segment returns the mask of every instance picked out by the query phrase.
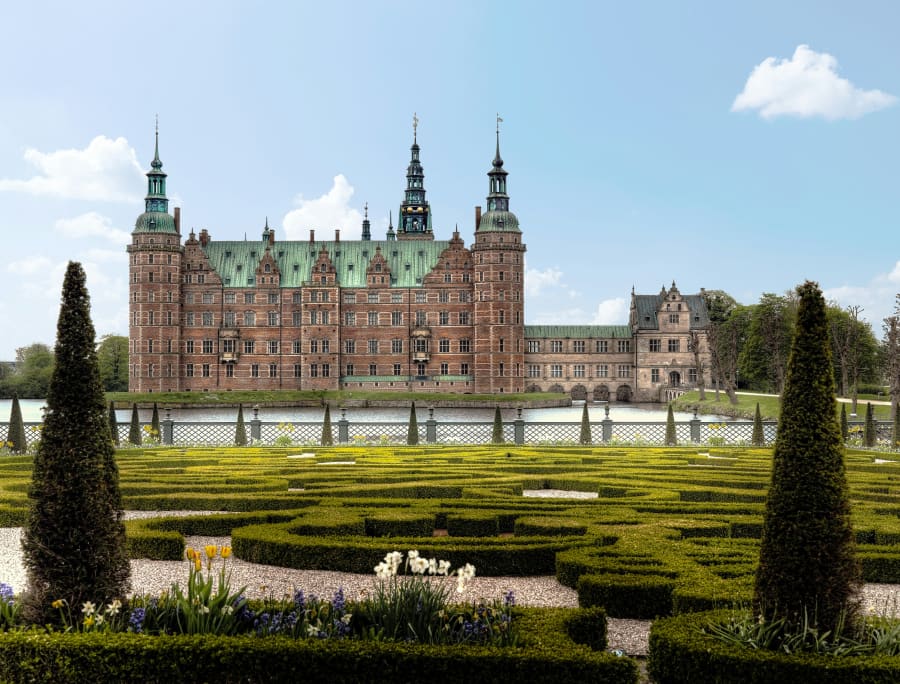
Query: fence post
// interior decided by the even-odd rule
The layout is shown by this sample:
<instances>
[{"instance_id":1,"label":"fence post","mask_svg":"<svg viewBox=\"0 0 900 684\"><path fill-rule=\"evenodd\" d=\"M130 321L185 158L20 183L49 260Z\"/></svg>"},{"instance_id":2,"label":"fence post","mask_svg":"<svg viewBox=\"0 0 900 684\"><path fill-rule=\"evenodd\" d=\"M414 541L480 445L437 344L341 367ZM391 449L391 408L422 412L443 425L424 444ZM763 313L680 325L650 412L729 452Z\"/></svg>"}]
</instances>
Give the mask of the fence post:
<instances>
[{"instance_id":1,"label":"fence post","mask_svg":"<svg viewBox=\"0 0 900 684\"><path fill-rule=\"evenodd\" d=\"M522 417L522 411L521 407L517 409L517 416L513 423L514 427L514 441L516 445L524 445L525 427L525 423Z\"/></svg>"},{"instance_id":2,"label":"fence post","mask_svg":"<svg viewBox=\"0 0 900 684\"><path fill-rule=\"evenodd\" d=\"M605 412L605 418L601 421L602 427L602 439L603 443L609 443L612 438L612 434L613 422L610 418L609 411L609 403L607 402L604 408Z\"/></svg>"},{"instance_id":3,"label":"fence post","mask_svg":"<svg viewBox=\"0 0 900 684\"><path fill-rule=\"evenodd\" d=\"M338 439L339 443L345 443L349 442L349 423L346 419L346 409L342 407L341 410L341 417L338 423Z\"/></svg>"},{"instance_id":4,"label":"fence post","mask_svg":"<svg viewBox=\"0 0 900 684\"><path fill-rule=\"evenodd\" d=\"M259 406L254 404L253 411L253 418L250 422L251 441L257 442L261 440L261 422L258 417L259 411Z\"/></svg>"},{"instance_id":5,"label":"fence post","mask_svg":"<svg viewBox=\"0 0 900 684\"><path fill-rule=\"evenodd\" d=\"M173 445L173 422L171 418L170 408L165 408L165 418L162 422L161 426L162 432L161 439L162 437L162 443L166 445Z\"/></svg>"},{"instance_id":6,"label":"fence post","mask_svg":"<svg viewBox=\"0 0 900 684\"><path fill-rule=\"evenodd\" d=\"M701 442L701 422L699 419L698 415L695 410L692 420L690 422L690 438L692 442L697 443Z\"/></svg>"},{"instance_id":7,"label":"fence post","mask_svg":"<svg viewBox=\"0 0 900 684\"><path fill-rule=\"evenodd\" d=\"M428 408L429 414L428 420L426 422L426 443L436 443L436 422L434 419L434 407Z\"/></svg>"}]
</instances>

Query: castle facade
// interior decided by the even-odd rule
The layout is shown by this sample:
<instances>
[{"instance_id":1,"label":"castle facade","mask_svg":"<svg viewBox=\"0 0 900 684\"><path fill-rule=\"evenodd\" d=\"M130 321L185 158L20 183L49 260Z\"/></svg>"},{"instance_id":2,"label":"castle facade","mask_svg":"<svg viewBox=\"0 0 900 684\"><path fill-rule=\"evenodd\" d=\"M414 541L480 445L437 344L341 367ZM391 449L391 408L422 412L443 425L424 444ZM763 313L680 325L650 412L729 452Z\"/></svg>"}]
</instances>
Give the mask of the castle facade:
<instances>
[{"instance_id":1,"label":"castle facade","mask_svg":"<svg viewBox=\"0 0 900 684\"><path fill-rule=\"evenodd\" d=\"M467 246L456 231L449 240L435 240L416 131L396 230L391 223L383 240L373 240L367 212L360 240L323 239L311 230L308 241L281 241L267 222L258 240L215 241L206 228L182 241L180 208L170 214L157 137L143 213L137 219L129 247L130 392L302 389L317 390L357 389L470 393L568 392L576 399L662 401L695 385L708 370L707 313L702 294L682 295L674 284L655 295L631 295L630 323L620 326L524 325L524 243L517 216L511 210L498 134L484 213L476 206L474 242Z\"/></svg>"}]
</instances>

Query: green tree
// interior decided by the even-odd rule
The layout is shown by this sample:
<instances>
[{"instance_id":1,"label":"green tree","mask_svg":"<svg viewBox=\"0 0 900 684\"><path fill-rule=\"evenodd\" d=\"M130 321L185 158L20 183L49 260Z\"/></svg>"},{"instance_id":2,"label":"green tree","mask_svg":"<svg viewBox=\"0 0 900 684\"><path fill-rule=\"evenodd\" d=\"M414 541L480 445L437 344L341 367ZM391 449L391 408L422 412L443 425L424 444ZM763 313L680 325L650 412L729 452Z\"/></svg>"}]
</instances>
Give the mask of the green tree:
<instances>
[{"instance_id":1,"label":"green tree","mask_svg":"<svg viewBox=\"0 0 900 684\"><path fill-rule=\"evenodd\" d=\"M16 352L16 360L13 371L7 374L2 383L3 396L10 397L17 393L20 398L45 398L48 392L54 364L54 356L52 351L46 344L36 343L26 347L18 348Z\"/></svg>"},{"instance_id":2,"label":"green tree","mask_svg":"<svg viewBox=\"0 0 900 684\"><path fill-rule=\"evenodd\" d=\"M128 391L128 373L129 345L127 337L118 335L103 335L97 349L101 381L105 391L110 392L123 392Z\"/></svg>"},{"instance_id":3,"label":"green tree","mask_svg":"<svg viewBox=\"0 0 900 684\"><path fill-rule=\"evenodd\" d=\"M739 341L732 326L726 326L733 313L739 306L732 296L721 290L708 290L703 293L709 320L707 336L711 365L711 373L715 388L715 399L719 401L719 389L724 389L732 404L737 404L733 380L736 366L737 352L731 348Z\"/></svg>"},{"instance_id":4,"label":"green tree","mask_svg":"<svg viewBox=\"0 0 900 684\"><path fill-rule=\"evenodd\" d=\"M765 446L765 439L759 402L757 402L755 412L753 428L751 440L752 445L759 447Z\"/></svg>"},{"instance_id":5,"label":"green tree","mask_svg":"<svg viewBox=\"0 0 900 684\"><path fill-rule=\"evenodd\" d=\"M884 338L882 348L883 366L889 387L891 398L891 405L892 415L896 416L900 406L900 293L897 293L895 300L894 314L884 319Z\"/></svg>"},{"instance_id":6,"label":"green tree","mask_svg":"<svg viewBox=\"0 0 900 684\"><path fill-rule=\"evenodd\" d=\"M12 401L7 440L10 450L14 453L24 453L27 449L27 439L19 400L17 395L14 395Z\"/></svg>"},{"instance_id":7,"label":"green tree","mask_svg":"<svg viewBox=\"0 0 900 684\"><path fill-rule=\"evenodd\" d=\"M64 279L55 350L56 363L47 395L47 409L40 443L35 455L31 485L28 492L29 510L22 543L27 577L23 614L28 622L41 625L58 622L60 611L50 607L53 600L64 599L76 614L85 600L103 604L115 599L124 599L129 587L130 567L126 552L121 497L103 390L100 382L85 274L80 264L70 262Z\"/></svg>"},{"instance_id":8,"label":"green tree","mask_svg":"<svg viewBox=\"0 0 900 684\"><path fill-rule=\"evenodd\" d=\"M245 423L242 406L243 405L239 404L234 442L236 446L247 446L247 436Z\"/></svg>"},{"instance_id":9,"label":"green tree","mask_svg":"<svg viewBox=\"0 0 900 684\"><path fill-rule=\"evenodd\" d=\"M592 444L592 440L591 429L588 410L588 403L586 399L584 404L582 413L580 434L579 441L581 445L588 445Z\"/></svg>"},{"instance_id":10,"label":"green tree","mask_svg":"<svg viewBox=\"0 0 900 684\"><path fill-rule=\"evenodd\" d=\"M322 427L321 442L322 446L329 446L333 445L332 426L330 412L330 405L325 402L325 409Z\"/></svg>"},{"instance_id":11,"label":"green tree","mask_svg":"<svg viewBox=\"0 0 900 684\"><path fill-rule=\"evenodd\" d=\"M503 424L501 412L499 406L496 406L493 422L492 435L492 444L500 444L504 443L503 428Z\"/></svg>"},{"instance_id":12,"label":"green tree","mask_svg":"<svg viewBox=\"0 0 900 684\"><path fill-rule=\"evenodd\" d=\"M677 435L672 405L670 403L668 406L667 414L665 438L665 444L668 446L673 446L677 445Z\"/></svg>"},{"instance_id":13,"label":"green tree","mask_svg":"<svg viewBox=\"0 0 900 684\"><path fill-rule=\"evenodd\" d=\"M843 442L846 443L849 436L849 426L847 416L846 408L846 404L842 403L841 404L840 425L840 429Z\"/></svg>"},{"instance_id":14,"label":"green tree","mask_svg":"<svg viewBox=\"0 0 900 684\"><path fill-rule=\"evenodd\" d=\"M161 441L161 430L159 412L158 407L156 402L153 402L150 429L150 434L154 440L158 440Z\"/></svg>"},{"instance_id":15,"label":"green tree","mask_svg":"<svg viewBox=\"0 0 900 684\"><path fill-rule=\"evenodd\" d=\"M828 310L829 328L836 379L840 396L850 396L853 400L851 413L857 413L857 387L860 382L874 383L879 382L878 367L879 346L870 324L859 319L859 314L863 308L859 306L851 306L844 309L836 305L829 305Z\"/></svg>"},{"instance_id":16,"label":"green tree","mask_svg":"<svg viewBox=\"0 0 900 684\"><path fill-rule=\"evenodd\" d=\"M415 402L412 402L411 407L410 414L407 437L407 445L419 445L419 437L416 413Z\"/></svg>"},{"instance_id":17,"label":"green tree","mask_svg":"<svg viewBox=\"0 0 900 684\"><path fill-rule=\"evenodd\" d=\"M133 445L140 446L142 443L142 436L137 405L133 402L132 413L130 422L129 437L129 443Z\"/></svg>"},{"instance_id":18,"label":"green tree","mask_svg":"<svg viewBox=\"0 0 900 684\"><path fill-rule=\"evenodd\" d=\"M900 446L900 411L894 411L893 417L892 434L892 447L896 448L896 447Z\"/></svg>"},{"instance_id":19,"label":"green tree","mask_svg":"<svg viewBox=\"0 0 900 684\"><path fill-rule=\"evenodd\" d=\"M119 446L120 443L118 431L118 425L114 403L115 402L110 402L108 412L108 422L112 441L115 446Z\"/></svg>"},{"instance_id":20,"label":"green tree","mask_svg":"<svg viewBox=\"0 0 900 684\"><path fill-rule=\"evenodd\" d=\"M768 392L781 393L784 381L788 356L796 318L796 309L793 297L764 293L757 304L750 308L750 317L739 359L739 366L741 377L751 389Z\"/></svg>"},{"instance_id":21,"label":"green tree","mask_svg":"<svg viewBox=\"0 0 900 684\"><path fill-rule=\"evenodd\" d=\"M860 568L856 559L842 444L835 406L835 392L824 300L817 283L807 282L798 287L799 301L796 331L786 373L779 426L774 449L772 475L766 503L759 561L755 579L754 612L769 620L784 618L788 624L797 628L806 615L819 631L833 630L843 612L852 625L859 608Z\"/></svg>"},{"instance_id":22,"label":"green tree","mask_svg":"<svg viewBox=\"0 0 900 684\"><path fill-rule=\"evenodd\" d=\"M864 426L863 441L864 446L869 447L874 447L877 440L877 432L874 414L874 409L872 403L867 401Z\"/></svg>"}]
</instances>

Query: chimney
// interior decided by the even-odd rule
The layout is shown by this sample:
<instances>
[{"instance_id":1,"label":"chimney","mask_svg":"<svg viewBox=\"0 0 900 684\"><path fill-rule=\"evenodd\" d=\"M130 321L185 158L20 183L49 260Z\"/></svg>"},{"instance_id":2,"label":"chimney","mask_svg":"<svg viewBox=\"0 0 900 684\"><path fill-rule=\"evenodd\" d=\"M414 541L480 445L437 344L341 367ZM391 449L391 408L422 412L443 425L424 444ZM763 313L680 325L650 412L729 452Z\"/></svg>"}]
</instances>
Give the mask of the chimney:
<instances>
[{"instance_id":1,"label":"chimney","mask_svg":"<svg viewBox=\"0 0 900 684\"><path fill-rule=\"evenodd\" d=\"M181 211L180 207L174 207L174 221L177 235L180 235L180 227Z\"/></svg>"},{"instance_id":2,"label":"chimney","mask_svg":"<svg viewBox=\"0 0 900 684\"><path fill-rule=\"evenodd\" d=\"M208 230L204 228L200 233L199 239L201 246L205 247L209 241L209 235Z\"/></svg>"},{"instance_id":3,"label":"chimney","mask_svg":"<svg viewBox=\"0 0 900 684\"><path fill-rule=\"evenodd\" d=\"M310 234L309 241L311 244L314 243L315 239L315 231L312 229L310 229Z\"/></svg>"},{"instance_id":4,"label":"chimney","mask_svg":"<svg viewBox=\"0 0 900 684\"><path fill-rule=\"evenodd\" d=\"M477 231L480 225L481 218L482 214L482 209L480 205L475 207L475 230Z\"/></svg>"},{"instance_id":5,"label":"chimney","mask_svg":"<svg viewBox=\"0 0 900 684\"><path fill-rule=\"evenodd\" d=\"M340 242L340 229L335 229L335 242Z\"/></svg>"},{"instance_id":6,"label":"chimney","mask_svg":"<svg viewBox=\"0 0 900 684\"><path fill-rule=\"evenodd\" d=\"M268 242L269 246L273 246L275 242L275 233L274 229L269 229Z\"/></svg>"}]
</instances>

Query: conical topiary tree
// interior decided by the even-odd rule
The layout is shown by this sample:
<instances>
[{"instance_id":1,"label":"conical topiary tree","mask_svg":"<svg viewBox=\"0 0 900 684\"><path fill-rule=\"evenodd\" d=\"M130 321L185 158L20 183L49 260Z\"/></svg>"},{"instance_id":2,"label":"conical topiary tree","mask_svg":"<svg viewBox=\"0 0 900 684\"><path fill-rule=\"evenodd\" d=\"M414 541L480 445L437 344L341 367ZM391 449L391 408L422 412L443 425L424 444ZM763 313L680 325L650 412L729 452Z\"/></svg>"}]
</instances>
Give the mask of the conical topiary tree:
<instances>
[{"instance_id":1,"label":"conical topiary tree","mask_svg":"<svg viewBox=\"0 0 900 684\"><path fill-rule=\"evenodd\" d=\"M137 404L133 403L129 434L129 442L131 445L140 446L142 443L142 436L139 418Z\"/></svg>"},{"instance_id":2,"label":"conical topiary tree","mask_svg":"<svg viewBox=\"0 0 900 684\"><path fill-rule=\"evenodd\" d=\"M493 422L492 435L492 444L501 444L504 442L502 417L500 408L496 405Z\"/></svg>"},{"instance_id":3,"label":"conical topiary tree","mask_svg":"<svg viewBox=\"0 0 900 684\"><path fill-rule=\"evenodd\" d=\"M408 430L407 437L407 445L419 445L419 437L416 413L415 404L413 401L411 407Z\"/></svg>"},{"instance_id":4,"label":"conical topiary tree","mask_svg":"<svg viewBox=\"0 0 900 684\"><path fill-rule=\"evenodd\" d=\"M23 616L33 624L59 623L61 611L50 606L53 601L65 600L72 615L81 616L81 605L88 600L99 606L115 599L125 599L129 586L130 567L126 552L118 477L103 390L101 384L84 271L79 264L70 262L64 279L55 350L55 364L47 396L47 409L40 444L36 450L29 496L29 510L22 543L28 584L23 601Z\"/></svg>"},{"instance_id":5,"label":"conical topiary tree","mask_svg":"<svg viewBox=\"0 0 900 684\"><path fill-rule=\"evenodd\" d=\"M757 401L755 412L753 428L751 439L752 446L760 447L765 446L765 441L760 406Z\"/></svg>"},{"instance_id":6,"label":"conical topiary tree","mask_svg":"<svg viewBox=\"0 0 900 684\"><path fill-rule=\"evenodd\" d=\"M849 437L849 427L846 409L846 405L842 401L841 405L840 424L840 429L843 442L846 443Z\"/></svg>"},{"instance_id":7,"label":"conical topiary tree","mask_svg":"<svg viewBox=\"0 0 900 684\"><path fill-rule=\"evenodd\" d=\"M900 405L895 409L893 419L892 440L892 444L893 448L897 448L900 444Z\"/></svg>"},{"instance_id":8,"label":"conical topiary tree","mask_svg":"<svg viewBox=\"0 0 900 684\"><path fill-rule=\"evenodd\" d=\"M806 618L821 632L834 629L843 614L851 625L859 609L860 568L856 559L842 444L835 406L835 390L824 297L816 283L807 282L798 288L799 301L795 334L786 372L779 425L774 449L772 477L767 499L754 592L754 612L768 621L783 617L789 625L796 627Z\"/></svg>"},{"instance_id":9,"label":"conical topiary tree","mask_svg":"<svg viewBox=\"0 0 900 684\"><path fill-rule=\"evenodd\" d=\"M161 440L161 432L159 412L158 407L156 402L153 403L152 411L150 429L150 434L154 440Z\"/></svg>"},{"instance_id":10,"label":"conical topiary tree","mask_svg":"<svg viewBox=\"0 0 900 684\"><path fill-rule=\"evenodd\" d=\"M667 414L665 438L665 444L668 446L673 446L677 445L677 435L672 405L670 403L668 406Z\"/></svg>"},{"instance_id":11,"label":"conical topiary tree","mask_svg":"<svg viewBox=\"0 0 900 684\"><path fill-rule=\"evenodd\" d=\"M242 405L240 403L237 417L237 421L234 442L236 446L247 446L247 436L245 423L243 413Z\"/></svg>"},{"instance_id":12,"label":"conical topiary tree","mask_svg":"<svg viewBox=\"0 0 900 684\"><path fill-rule=\"evenodd\" d=\"M7 440L10 451L14 453L24 453L27 449L27 439L20 405L18 395L14 394L11 407Z\"/></svg>"},{"instance_id":13,"label":"conical topiary tree","mask_svg":"<svg viewBox=\"0 0 900 684\"><path fill-rule=\"evenodd\" d=\"M873 406L871 402L867 402L863 438L864 446L869 447L874 447L876 443L876 426Z\"/></svg>"},{"instance_id":14,"label":"conical topiary tree","mask_svg":"<svg viewBox=\"0 0 900 684\"><path fill-rule=\"evenodd\" d=\"M108 421L112 443L118 447L120 443L118 431L118 425L114 402L110 402L108 410Z\"/></svg>"},{"instance_id":15,"label":"conical topiary tree","mask_svg":"<svg viewBox=\"0 0 900 684\"><path fill-rule=\"evenodd\" d=\"M588 445L592 444L591 427L589 417L587 400L586 399L582 412L580 433L579 442L583 445Z\"/></svg>"},{"instance_id":16,"label":"conical topiary tree","mask_svg":"<svg viewBox=\"0 0 900 684\"><path fill-rule=\"evenodd\" d=\"M322 427L321 442L322 446L332 446L333 444L332 427L330 413L330 407L328 403L326 403Z\"/></svg>"}]
</instances>

